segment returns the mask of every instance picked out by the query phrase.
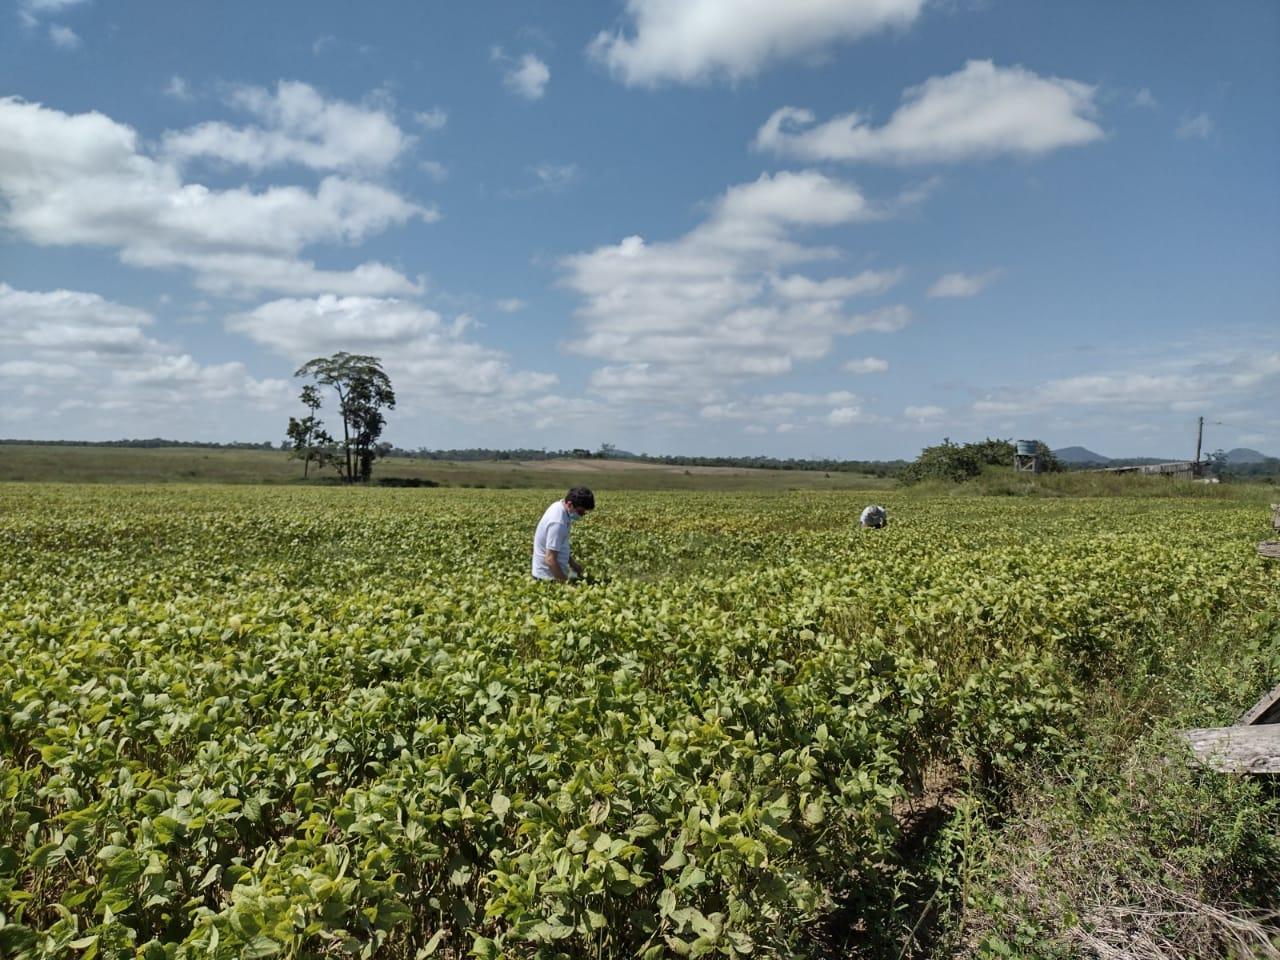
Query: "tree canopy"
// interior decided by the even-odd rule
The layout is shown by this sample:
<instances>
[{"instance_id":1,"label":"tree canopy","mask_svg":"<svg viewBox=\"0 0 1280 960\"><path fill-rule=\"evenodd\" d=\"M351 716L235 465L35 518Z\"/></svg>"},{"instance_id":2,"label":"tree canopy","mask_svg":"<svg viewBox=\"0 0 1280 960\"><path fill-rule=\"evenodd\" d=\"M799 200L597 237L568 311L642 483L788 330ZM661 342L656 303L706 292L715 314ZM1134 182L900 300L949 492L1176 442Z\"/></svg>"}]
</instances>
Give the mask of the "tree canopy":
<instances>
[{"instance_id":1,"label":"tree canopy","mask_svg":"<svg viewBox=\"0 0 1280 960\"><path fill-rule=\"evenodd\" d=\"M396 400L390 380L382 368L380 358L339 352L329 356L311 359L294 373L296 377L308 377L321 385L333 388L338 398L338 409L342 422L342 441L332 441L339 455L333 456L333 461L343 479L349 482L370 480L373 461L383 451L378 442L385 424L384 409L394 409ZM313 406L310 400L319 396L308 397L304 388L303 401L312 411L312 429L318 430L320 425L313 417L319 403ZM290 436L296 443L306 432L303 426L290 429Z\"/></svg>"}]
</instances>

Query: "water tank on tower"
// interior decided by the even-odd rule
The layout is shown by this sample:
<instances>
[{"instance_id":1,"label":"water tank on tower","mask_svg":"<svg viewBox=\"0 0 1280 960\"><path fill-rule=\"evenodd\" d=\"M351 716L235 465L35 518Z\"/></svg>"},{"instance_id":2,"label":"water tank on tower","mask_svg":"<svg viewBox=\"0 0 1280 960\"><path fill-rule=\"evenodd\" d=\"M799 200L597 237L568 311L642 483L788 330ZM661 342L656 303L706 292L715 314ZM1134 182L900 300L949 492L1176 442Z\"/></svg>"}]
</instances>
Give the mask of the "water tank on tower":
<instances>
[{"instance_id":1,"label":"water tank on tower","mask_svg":"<svg viewBox=\"0 0 1280 960\"><path fill-rule=\"evenodd\" d=\"M1015 453L1014 466L1016 471L1037 474L1041 471L1041 462L1039 454L1039 442L1028 440L1017 440L1015 444Z\"/></svg>"}]
</instances>

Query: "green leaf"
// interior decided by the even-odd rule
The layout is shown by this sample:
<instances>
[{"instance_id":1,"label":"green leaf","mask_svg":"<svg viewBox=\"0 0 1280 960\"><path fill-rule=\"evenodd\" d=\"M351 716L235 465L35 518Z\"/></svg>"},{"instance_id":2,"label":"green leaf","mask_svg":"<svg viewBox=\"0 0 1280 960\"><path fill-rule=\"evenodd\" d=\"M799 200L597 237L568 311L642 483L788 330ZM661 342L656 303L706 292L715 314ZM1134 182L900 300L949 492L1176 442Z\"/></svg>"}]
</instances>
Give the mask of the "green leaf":
<instances>
[{"instance_id":1,"label":"green leaf","mask_svg":"<svg viewBox=\"0 0 1280 960\"><path fill-rule=\"evenodd\" d=\"M239 957L243 960L258 960L258 958L272 957L279 953L282 949L279 943L263 934L258 934L240 948Z\"/></svg>"},{"instance_id":2,"label":"green leaf","mask_svg":"<svg viewBox=\"0 0 1280 960\"><path fill-rule=\"evenodd\" d=\"M500 822L504 822L505 818L511 807L511 802L509 798L500 793L495 793L492 798L491 803L491 808Z\"/></svg>"}]
</instances>

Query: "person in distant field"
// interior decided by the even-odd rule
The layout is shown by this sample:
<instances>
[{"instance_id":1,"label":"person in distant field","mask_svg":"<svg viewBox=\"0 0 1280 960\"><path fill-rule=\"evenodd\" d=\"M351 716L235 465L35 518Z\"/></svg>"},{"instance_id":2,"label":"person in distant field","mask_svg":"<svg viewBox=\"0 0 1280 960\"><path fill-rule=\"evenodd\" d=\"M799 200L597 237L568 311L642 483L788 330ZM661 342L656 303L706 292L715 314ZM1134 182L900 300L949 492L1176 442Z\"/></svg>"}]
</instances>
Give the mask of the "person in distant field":
<instances>
[{"instance_id":1,"label":"person in distant field","mask_svg":"<svg viewBox=\"0 0 1280 960\"><path fill-rule=\"evenodd\" d=\"M887 512L883 506L873 504L866 507L862 512L860 518L860 524L862 528L882 528L887 526Z\"/></svg>"},{"instance_id":2,"label":"person in distant field","mask_svg":"<svg viewBox=\"0 0 1280 960\"><path fill-rule=\"evenodd\" d=\"M532 574L535 579L564 582L582 575L582 567L571 557L570 542L571 525L582 518L596 506L592 490L584 487L576 487L569 490L564 499L551 504L544 513L537 526L534 538L532 557Z\"/></svg>"}]
</instances>

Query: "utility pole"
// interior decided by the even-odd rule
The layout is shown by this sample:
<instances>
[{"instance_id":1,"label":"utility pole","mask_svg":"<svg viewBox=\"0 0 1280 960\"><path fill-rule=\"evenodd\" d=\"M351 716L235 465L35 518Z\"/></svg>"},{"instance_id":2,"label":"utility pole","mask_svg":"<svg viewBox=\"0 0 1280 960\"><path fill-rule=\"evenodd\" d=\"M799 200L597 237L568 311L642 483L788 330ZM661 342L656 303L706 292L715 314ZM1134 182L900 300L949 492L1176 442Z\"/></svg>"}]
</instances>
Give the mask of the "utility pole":
<instances>
[{"instance_id":1,"label":"utility pole","mask_svg":"<svg viewBox=\"0 0 1280 960\"><path fill-rule=\"evenodd\" d=\"M1194 463L1198 465L1200 463L1204 417L1200 416L1198 419L1198 424L1195 459Z\"/></svg>"}]
</instances>

